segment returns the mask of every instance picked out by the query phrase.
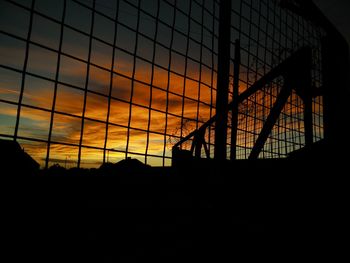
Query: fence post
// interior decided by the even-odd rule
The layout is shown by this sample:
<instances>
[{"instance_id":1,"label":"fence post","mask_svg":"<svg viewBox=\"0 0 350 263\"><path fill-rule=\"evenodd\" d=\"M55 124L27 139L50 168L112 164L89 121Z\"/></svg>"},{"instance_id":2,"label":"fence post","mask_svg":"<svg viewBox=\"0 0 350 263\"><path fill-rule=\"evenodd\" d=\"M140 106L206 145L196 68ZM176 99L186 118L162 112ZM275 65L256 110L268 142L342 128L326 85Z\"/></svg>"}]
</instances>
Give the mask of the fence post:
<instances>
[{"instance_id":1,"label":"fence post","mask_svg":"<svg viewBox=\"0 0 350 263\"><path fill-rule=\"evenodd\" d=\"M227 123L228 115L227 111L228 107L229 75L230 63L230 51L231 33L230 35L231 27L231 0L220 0L220 9L219 16L220 14L219 27L218 54L218 68L217 83L216 106L216 114L217 118L215 128L215 137L214 158L218 160L226 160L227 130Z\"/></svg>"},{"instance_id":2,"label":"fence post","mask_svg":"<svg viewBox=\"0 0 350 263\"><path fill-rule=\"evenodd\" d=\"M239 93L239 81L240 65L241 61L240 46L240 40L237 39L235 42L235 50L234 65L234 69L233 90L233 95L232 100L233 102L238 99ZM231 109L232 113L231 124L231 145L230 160L235 160L236 158L236 148L237 140L238 118L238 103L232 103L232 107Z\"/></svg>"},{"instance_id":3,"label":"fence post","mask_svg":"<svg viewBox=\"0 0 350 263\"><path fill-rule=\"evenodd\" d=\"M348 129L347 126L350 120L348 112L348 101L350 93L347 78L349 74L349 48L346 42L341 39L340 37L333 33L330 33L322 39L322 52L323 88L324 124L324 137L330 144L346 148L344 144L349 140L345 139L348 137L347 133Z\"/></svg>"}]
</instances>

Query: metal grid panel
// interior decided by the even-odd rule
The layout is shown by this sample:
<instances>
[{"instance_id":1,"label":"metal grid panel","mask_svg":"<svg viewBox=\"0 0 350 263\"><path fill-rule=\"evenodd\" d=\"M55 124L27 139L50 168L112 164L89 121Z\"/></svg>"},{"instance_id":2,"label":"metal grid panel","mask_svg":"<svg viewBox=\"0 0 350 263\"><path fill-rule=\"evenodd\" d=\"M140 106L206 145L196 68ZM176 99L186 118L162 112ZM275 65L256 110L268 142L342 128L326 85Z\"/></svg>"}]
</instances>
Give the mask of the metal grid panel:
<instances>
[{"instance_id":1,"label":"metal grid panel","mask_svg":"<svg viewBox=\"0 0 350 263\"><path fill-rule=\"evenodd\" d=\"M1 0L0 109L1 127L0 136L18 140L31 155L45 167L57 162L67 167L96 167L106 161L114 162L127 157L137 158L152 165L169 165L172 145L215 115L216 80L217 76L219 0L118 0L63 0L51 1L39 0L27 1ZM230 97L233 91L234 40L241 39L241 70L239 80L239 94L302 46L313 47L314 68L312 74L313 85L319 89L322 85L319 40L323 33L303 19L279 7L279 0L233 0L232 4L231 43L231 74ZM282 80L277 80L242 103L239 108L239 125L237 131L237 158L246 159L280 90ZM296 94L292 94L260 154L259 158L279 158L305 145L302 119L303 103ZM318 98L313 101L313 119L314 141L323 138L322 101ZM206 138L211 158L214 152L214 123L207 128ZM181 146L188 149L191 145L190 141ZM227 149L229 154L230 141L228 137Z\"/></svg>"},{"instance_id":2,"label":"metal grid panel","mask_svg":"<svg viewBox=\"0 0 350 263\"><path fill-rule=\"evenodd\" d=\"M255 82L303 46L310 46L313 50L312 86L319 89L322 85L320 62L320 40L323 35L323 31L296 15L279 7L279 1L253 0L233 1L231 33L232 37L231 45L233 51L236 38L241 40L241 69L239 81L238 93L242 93ZM294 92L288 100L261 153L258 158L280 158L295 150L302 148L305 144L303 121L303 102ZM268 86L258 93L254 95L241 105L239 112L239 118L236 153L238 159L247 159L251 150L276 98L278 90L283 86L283 80L277 81L269 87ZM313 103L313 118L314 142L323 138L323 124L322 101L318 96ZM234 58L232 58L231 83L231 94L233 87L233 72Z\"/></svg>"},{"instance_id":3,"label":"metal grid panel","mask_svg":"<svg viewBox=\"0 0 350 263\"><path fill-rule=\"evenodd\" d=\"M230 100L235 102L234 93L238 96L247 90L260 79L303 47L311 47L312 53L311 88L316 91L322 88L321 63L321 53L320 40L324 36L324 32L299 16L281 8L280 1L272 0L242 0L240 1L232 1L231 24L231 47ZM228 118L228 133L226 152L228 159L232 157L231 149L235 152L235 159L248 159L255 144L284 84L282 76L268 84L262 89L252 95L238 105L238 118L236 140L236 148L231 148L231 119L235 116L230 111ZM289 97L280 115L267 138L258 158L284 158L291 152L306 146L306 134L304 124L304 101L293 91ZM323 138L323 107L321 97L315 97L312 103L312 126L313 134L312 141L315 142ZM215 124L215 119L207 129L213 129L205 133L205 140L210 148L214 146L210 143L214 137L213 128ZM234 70L238 62L240 70L239 79L235 80ZM241 53L239 61L235 61L235 51L238 45ZM190 150L191 143L187 141L179 146ZM204 151L200 157L207 157ZM213 158L213 151L210 151L210 157ZM240 44L235 44L238 39Z\"/></svg>"},{"instance_id":4,"label":"metal grid panel","mask_svg":"<svg viewBox=\"0 0 350 263\"><path fill-rule=\"evenodd\" d=\"M218 2L209 0L202 1L130 0L111 1L103 0L63 0L52 2L41 0L27 1L2 1L1 36L2 40L1 77L2 86L1 99L1 117L8 120L2 125L1 136L16 139L44 167L57 162L67 167L96 167L106 161L116 161L130 156L152 165L170 165L171 149L168 144L183 135L182 128L178 134L176 127L191 122L196 128L215 113L213 109L215 95L217 44ZM16 55L13 59L7 59L6 48L13 48ZM20 82L19 86L11 86L12 82ZM17 21L11 21L13 16L20 17Z\"/></svg>"}]
</instances>

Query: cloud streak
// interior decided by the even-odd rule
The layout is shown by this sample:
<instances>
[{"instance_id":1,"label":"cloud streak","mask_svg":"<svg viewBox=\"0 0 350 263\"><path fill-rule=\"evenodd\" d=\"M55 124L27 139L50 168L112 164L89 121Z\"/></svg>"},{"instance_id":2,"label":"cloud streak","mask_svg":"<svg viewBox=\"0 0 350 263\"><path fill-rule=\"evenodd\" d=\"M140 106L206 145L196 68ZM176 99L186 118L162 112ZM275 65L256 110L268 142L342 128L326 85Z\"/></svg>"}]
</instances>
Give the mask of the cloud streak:
<instances>
[{"instance_id":1,"label":"cloud streak","mask_svg":"<svg viewBox=\"0 0 350 263\"><path fill-rule=\"evenodd\" d=\"M168 118L168 131L164 131L166 114L158 111L165 111L167 102L169 113L181 115L182 111L182 97L173 94L167 95L166 91L155 88L151 91L150 86L134 81L132 102L138 104L131 107L131 128L147 130L148 124L151 132L162 133L169 132L179 124L179 118ZM56 113L54 115L51 141L59 143L78 144L80 139L83 106L84 100L84 91L58 84L55 111L71 114L72 116ZM106 137L106 124L101 122L107 122L108 98L88 92L87 95L85 117L96 121L85 120L83 135L83 146L103 148ZM130 105L122 101L111 99L110 113L107 137L107 148L119 151L126 151L127 128L115 125L128 126ZM47 140L48 136L50 119L50 112L41 111L23 106L21 112L19 135L24 137ZM52 109L54 83L34 77L27 76L23 96L23 103L37 107ZM61 81L73 82L74 85L82 86L86 70L85 64L64 58L60 70L59 77ZM91 66L88 89L103 94L109 93L110 73ZM73 164L77 157L77 148L69 146L52 144L50 157L57 162ZM122 100L130 100L132 80L113 74L112 95ZM128 151L142 154L146 154L147 131L132 130L130 132ZM36 143L28 141L22 141L23 147L43 165L46 154L47 143ZM164 147L164 135L149 133L148 154L163 156ZM82 154L82 163L102 163L101 150L85 149ZM155 70L154 84L166 89L168 84L168 75L166 71L160 70ZM20 92L8 83L1 82L0 92L1 98L6 98L10 95L18 96ZM184 117L195 117L197 103L186 99ZM173 78L169 85L171 90L182 94L183 78ZM17 106L1 110L1 115L15 119ZM192 82L185 94L194 98L198 92L198 83ZM31 69L35 72L45 74L41 62L32 63ZM149 71L140 69L139 80L143 81L148 80ZM117 154L108 152L113 156ZM152 110L147 109L151 106Z\"/></svg>"}]
</instances>

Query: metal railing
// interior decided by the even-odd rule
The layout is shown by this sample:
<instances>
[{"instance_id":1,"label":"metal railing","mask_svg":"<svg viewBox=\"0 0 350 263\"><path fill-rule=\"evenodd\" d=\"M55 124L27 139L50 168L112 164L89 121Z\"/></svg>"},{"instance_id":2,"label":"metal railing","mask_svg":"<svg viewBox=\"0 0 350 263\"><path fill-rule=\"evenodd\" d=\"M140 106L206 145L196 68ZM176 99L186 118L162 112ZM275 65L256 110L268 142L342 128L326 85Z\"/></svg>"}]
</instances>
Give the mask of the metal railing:
<instances>
[{"instance_id":1,"label":"metal railing","mask_svg":"<svg viewBox=\"0 0 350 263\"><path fill-rule=\"evenodd\" d=\"M239 105L250 97L258 92L275 79L281 76L284 83L262 127L258 137L255 141L253 146L249 155L249 159L257 159L259 156L269 136L289 98L293 89L303 102L303 114L305 141L305 146L313 144L312 99L322 95L322 89L313 87L311 82L312 64L312 52L311 48L306 47L297 51L291 56L284 61L269 72L229 103L227 109L232 112L232 119L237 120L232 125L233 136L236 136ZM190 140L192 141L190 152L194 157L199 158L202 156L202 146L204 149L206 158L211 158L205 138L206 130L216 122L217 116L215 115L199 128L189 134L174 145L173 150L177 149L181 149L181 145ZM231 157L236 148L236 144L231 144ZM239 46L236 46L236 58L240 58ZM236 67L239 67L239 63L236 63ZM236 70L236 75L240 72ZM235 142L236 138L231 141ZM236 41L237 45L240 42Z\"/></svg>"}]
</instances>

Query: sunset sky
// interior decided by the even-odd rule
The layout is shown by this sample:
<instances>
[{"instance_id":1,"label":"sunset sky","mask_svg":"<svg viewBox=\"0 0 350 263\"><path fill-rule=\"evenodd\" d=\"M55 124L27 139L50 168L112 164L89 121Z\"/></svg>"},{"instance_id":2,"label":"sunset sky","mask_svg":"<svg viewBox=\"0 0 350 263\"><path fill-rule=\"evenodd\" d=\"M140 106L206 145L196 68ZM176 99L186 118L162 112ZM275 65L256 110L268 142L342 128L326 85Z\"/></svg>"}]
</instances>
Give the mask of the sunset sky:
<instances>
[{"instance_id":1,"label":"sunset sky","mask_svg":"<svg viewBox=\"0 0 350 263\"><path fill-rule=\"evenodd\" d=\"M203 6L194 1L190 7L188 0L178 0L176 11L172 5L173 1L160 1L159 20L156 24L157 0L140 0L140 11L136 10L138 1L125 1L97 0L95 7L96 13L92 13L93 0L68 0L65 13L62 1L35 0L31 31L30 0L20 0L12 1L0 0L0 137L10 138L15 134L16 118L23 76L23 95L18 130L18 141L43 167L47 153L52 109L54 109L50 150L50 164L57 163L67 167L76 166L81 142L81 167L96 167L103 162L103 150L106 144L105 161L115 162L128 156L139 159L152 165L170 165L171 147L168 142L170 135L181 136L175 132L183 120L189 120L191 130L208 119L216 113L210 105L215 105L216 89L218 6L213 1L205 0ZM240 90L244 90L250 80L241 73ZM234 29L232 39L238 38L238 30ZM254 74L258 77L263 73L258 70ZM242 54L242 60L248 59L248 55ZM262 56L261 51L257 50L257 57ZM25 60L28 47L28 58L25 64ZM27 74L21 74L24 67ZM163 164L163 156L168 157ZM242 23L242 29L248 28ZM175 31L170 30L174 24ZM115 22L117 8L117 23Z\"/></svg>"},{"instance_id":2,"label":"sunset sky","mask_svg":"<svg viewBox=\"0 0 350 263\"><path fill-rule=\"evenodd\" d=\"M53 1L37 0L34 6L35 12L33 18L32 30L29 34L30 40L22 104L35 107L22 106L18 132L19 137L32 138L46 141L49 136L51 112L55 89L57 89L57 96L55 101L51 140L56 143L63 143L71 145L52 144L50 148L50 158L61 163L77 160L78 149L74 145L78 145L82 134L82 145L95 148L83 148L81 153L82 165L87 166L102 162L106 133L107 112L110 112L107 144L109 161L115 161L125 158L127 135L129 131L128 152L145 155L147 139L149 140L147 154L161 157L148 159L148 163L161 166L163 154L171 158L170 147L163 144L169 140L164 134L172 135L181 122L181 117L206 120L210 118L210 106L215 95L211 88L216 86L216 74L212 72L213 60L211 53L213 36L208 27L206 34L201 38L200 19L202 8L194 3L191 13L196 20L191 20L191 40L187 46L185 37L179 33L188 31L188 19L185 13L189 12L188 1L179 1L182 12L176 11L177 17L175 25L177 29L171 42L171 27L175 9L169 4L161 1L159 19L163 22L158 24L156 33L156 1L141 1L140 21L138 30L141 34L136 35L138 12L132 1L119 1L118 21L116 39L114 40L116 10L116 1L96 1L96 14L91 12L92 1L67 1L66 11L63 17L63 1ZM30 12L24 7L30 7L30 1L17 1L20 5L5 1L0 1L1 19L0 51L1 65L7 66L0 68L0 101L1 134L14 135L17 111L17 105L6 102L18 103L21 88L22 74L13 70L23 70L26 46L25 40L28 36L30 20ZM20 140L22 146L42 164L46 156L47 143ZM57 71L57 65L61 27L58 20L65 22L63 30L60 63ZM84 127L81 135L81 126L84 104L85 99ZM93 36L91 40L91 55L89 56L90 30ZM199 41L205 43L207 47L200 48ZM130 155L144 161L144 156ZM190 57L185 59L186 48ZM112 98L109 103L110 86ZM56 86L54 81L57 76L58 82ZM154 38L158 43L154 47ZM85 97L84 88L88 90ZM166 71L170 67L173 72ZM173 51L166 49L171 46ZM129 100L133 103L130 108ZM114 41L116 46L113 51ZM152 61L156 64L153 68Z\"/></svg>"}]
</instances>

